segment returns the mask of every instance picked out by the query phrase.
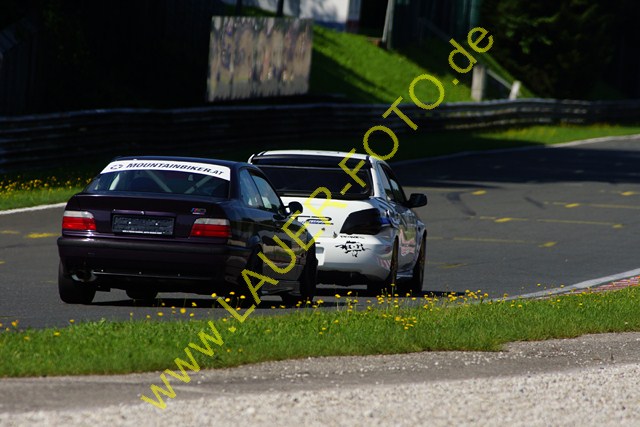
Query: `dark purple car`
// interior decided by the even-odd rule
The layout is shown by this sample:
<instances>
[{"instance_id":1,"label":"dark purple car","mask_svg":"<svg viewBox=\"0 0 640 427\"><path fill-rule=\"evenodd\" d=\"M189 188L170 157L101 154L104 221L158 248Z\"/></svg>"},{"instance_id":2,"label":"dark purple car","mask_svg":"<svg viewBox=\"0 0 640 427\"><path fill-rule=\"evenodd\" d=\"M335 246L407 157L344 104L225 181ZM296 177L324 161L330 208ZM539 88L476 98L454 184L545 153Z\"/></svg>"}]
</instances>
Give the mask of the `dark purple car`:
<instances>
[{"instance_id":1,"label":"dark purple car","mask_svg":"<svg viewBox=\"0 0 640 427\"><path fill-rule=\"evenodd\" d=\"M97 291L108 291L113 288L124 289L130 298L153 301L158 292L226 293L232 290L251 297L241 271L247 269L279 281L277 285L265 284L259 292L280 294L286 303L314 298L317 263L314 244L307 251L298 242L307 243L312 239L306 231L300 231L301 224L291 220L291 214L303 208L298 202L285 207L266 177L257 167L246 163L197 158L167 157L122 157L114 160L80 193L73 196L68 202L63 216L62 235L58 240L60 260L59 273L59 294L64 303L90 304ZM296 240L291 237L291 232L300 234Z\"/></svg>"}]
</instances>

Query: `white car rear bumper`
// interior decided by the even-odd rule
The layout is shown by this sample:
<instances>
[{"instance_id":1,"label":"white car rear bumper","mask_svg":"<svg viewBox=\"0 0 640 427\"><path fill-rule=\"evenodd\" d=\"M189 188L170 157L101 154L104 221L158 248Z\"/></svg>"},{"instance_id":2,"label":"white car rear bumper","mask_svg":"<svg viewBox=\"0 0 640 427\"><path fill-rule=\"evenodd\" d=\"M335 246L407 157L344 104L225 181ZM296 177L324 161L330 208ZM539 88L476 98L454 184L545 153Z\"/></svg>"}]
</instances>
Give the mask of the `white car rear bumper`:
<instances>
[{"instance_id":1,"label":"white car rear bumper","mask_svg":"<svg viewBox=\"0 0 640 427\"><path fill-rule=\"evenodd\" d=\"M378 236L366 235L348 236L341 235L334 237L316 239L316 253L318 261L318 271L323 272L333 272L358 273L372 280L383 280L388 276L392 254L393 240L381 238Z\"/></svg>"}]
</instances>

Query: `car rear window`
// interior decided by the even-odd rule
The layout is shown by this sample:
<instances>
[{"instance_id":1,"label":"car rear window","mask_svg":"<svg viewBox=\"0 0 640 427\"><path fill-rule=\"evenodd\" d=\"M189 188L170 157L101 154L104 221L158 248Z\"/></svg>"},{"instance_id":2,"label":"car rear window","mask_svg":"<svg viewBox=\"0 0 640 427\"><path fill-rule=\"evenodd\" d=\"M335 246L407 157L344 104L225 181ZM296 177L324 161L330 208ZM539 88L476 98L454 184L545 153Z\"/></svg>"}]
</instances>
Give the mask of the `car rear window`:
<instances>
[{"instance_id":1,"label":"car rear window","mask_svg":"<svg viewBox=\"0 0 640 427\"><path fill-rule=\"evenodd\" d=\"M229 198L229 182L225 179L207 174L168 170L158 170L136 169L102 173L89 184L85 191L91 193L129 192L136 193L152 193L205 196L219 198Z\"/></svg>"},{"instance_id":2,"label":"car rear window","mask_svg":"<svg viewBox=\"0 0 640 427\"><path fill-rule=\"evenodd\" d=\"M259 167L267 176L281 196L309 196L320 187L326 187L332 194L332 198L351 199L365 199L371 195L371 180L370 169L361 169L356 175L365 183L365 187L361 186L357 183L339 167L313 167L264 165L260 164ZM351 185L344 194L339 193L349 182Z\"/></svg>"}]
</instances>

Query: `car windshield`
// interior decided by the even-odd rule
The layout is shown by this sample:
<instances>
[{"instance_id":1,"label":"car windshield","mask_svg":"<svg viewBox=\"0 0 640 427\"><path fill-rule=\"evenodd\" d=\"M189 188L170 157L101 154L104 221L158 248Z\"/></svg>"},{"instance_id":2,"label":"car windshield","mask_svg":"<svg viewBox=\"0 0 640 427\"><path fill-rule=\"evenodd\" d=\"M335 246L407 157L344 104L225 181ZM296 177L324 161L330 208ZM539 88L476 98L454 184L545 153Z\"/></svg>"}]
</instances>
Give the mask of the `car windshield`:
<instances>
[{"instance_id":1,"label":"car windshield","mask_svg":"<svg viewBox=\"0 0 640 427\"><path fill-rule=\"evenodd\" d=\"M188 172L165 170L138 169L103 173L96 177L88 186L85 191L89 193L133 192L205 196L219 198L229 198L229 181L211 175Z\"/></svg>"},{"instance_id":2,"label":"car windshield","mask_svg":"<svg viewBox=\"0 0 640 427\"><path fill-rule=\"evenodd\" d=\"M332 167L313 167L291 166L259 165L260 169L265 173L281 196L309 196L320 187L326 187L331 193L333 198L350 199L367 199L371 194L371 178L369 169L362 169L356 174L365 184L364 188L356 182L340 168ZM344 194L340 194L347 184L352 184Z\"/></svg>"}]
</instances>

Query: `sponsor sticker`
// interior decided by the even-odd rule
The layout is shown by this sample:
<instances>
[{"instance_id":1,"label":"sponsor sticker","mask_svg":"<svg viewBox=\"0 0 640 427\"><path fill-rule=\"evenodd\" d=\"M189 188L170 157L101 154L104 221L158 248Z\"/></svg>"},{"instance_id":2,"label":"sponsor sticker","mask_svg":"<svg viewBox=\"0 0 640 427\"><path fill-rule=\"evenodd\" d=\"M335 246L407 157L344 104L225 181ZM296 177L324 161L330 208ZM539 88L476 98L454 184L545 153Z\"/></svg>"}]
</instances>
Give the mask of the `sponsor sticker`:
<instances>
[{"instance_id":1,"label":"sponsor sticker","mask_svg":"<svg viewBox=\"0 0 640 427\"><path fill-rule=\"evenodd\" d=\"M160 170L169 171L190 172L217 177L229 181L230 179L230 170L228 167L205 163L164 160L122 160L112 162L107 165L101 173L108 173L129 170Z\"/></svg>"}]
</instances>

